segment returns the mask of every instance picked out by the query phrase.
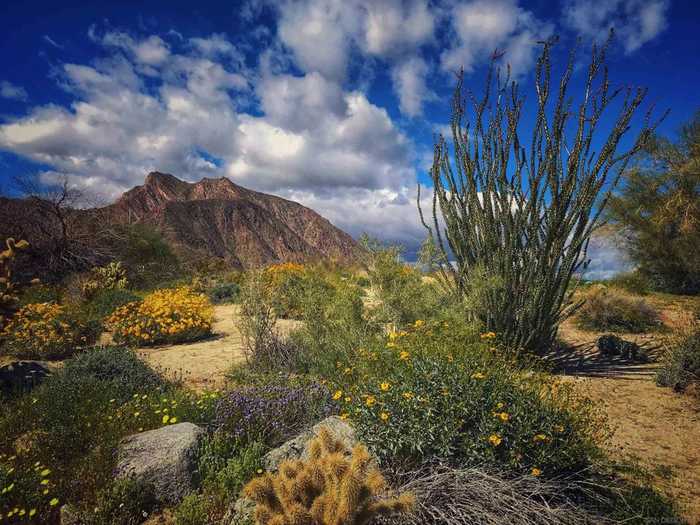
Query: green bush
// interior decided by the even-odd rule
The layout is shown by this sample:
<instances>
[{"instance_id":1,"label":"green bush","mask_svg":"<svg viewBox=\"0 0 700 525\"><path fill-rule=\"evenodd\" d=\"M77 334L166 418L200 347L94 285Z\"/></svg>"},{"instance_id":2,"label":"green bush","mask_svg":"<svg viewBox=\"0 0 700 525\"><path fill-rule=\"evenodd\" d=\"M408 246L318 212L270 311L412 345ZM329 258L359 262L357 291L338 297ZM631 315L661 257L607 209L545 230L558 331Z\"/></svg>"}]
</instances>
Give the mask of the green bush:
<instances>
[{"instance_id":1,"label":"green bush","mask_svg":"<svg viewBox=\"0 0 700 525\"><path fill-rule=\"evenodd\" d=\"M657 372L656 381L659 386L670 387L677 391L683 391L693 382L700 382L700 323L692 322L670 339L660 368Z\"/></svg>"},{"instance_id":2,"label":"green bush","mask_svg":"<svg viewBox=\"0 0 700 525\"><path fill-rule=\"evenodd\" d=\"M82 513L80 521L86 525L138 525L144 522L145 518L157 507L157 502L152 485L134 480L126 479L115 481L109 486L98 494L95 508Z\"/></svg>"},{"instance_id":3,"label":"green bush","mask_svg":"<svg viewBox=\"0 0 700 525\"><path fill-rule=\"evenodd\" d=\"M335 371L337 363L348 359L360 348L374 340L381 330L380 324L373 320L365 318L362 299L362 289L348 281L339 281L331 282L320 275L308 280L300 301L303 324L290 335L290 341L297 350L296 359L292 366L295 371L315 374L326 377Z\"/></svg>"},{"instance_id":4,"label":"green bush","mask_svg":"<svg viewBox=\"0 0 700 525\"><path fill-rule=\"evenodd\" d=\"M361 349L354 359L339 366L335 375L334 399L345 402L341 417L351 418L362 438L383 462L402 461L420 463L437 458L447 459L461 465L497 464L514 472L552 477L588 467L600 453L596 443L605 427L590 401L577 396L572 387L557 383L550 376L520 369L488 347L493 344L494 334L479 335L473 328L445 326L444 322L433 321L428 323L417 322L411 330L389 334L383 345Z\"/></svg>"},{"instance_id":5,"label":"green bush","mask_svg":"<svg viewBox=\"0 0 700 525\"><path fill-rule=\"evenodd\" d=\"M83 309L89 318L101 322L118 308L132 302L139 301L142 297L131 291L120 288L106 289L97 291L90 300L84 305Z\"/></svg>"},{"instance_id":6,"label":"green bush","mask_svg":"<svg viewBox=\"0 0 700 525\"><path fill-rule=\"evenodd\" d=\"M211 523L209 514L209 510L206 497L201 494L196 493L186 496L174 511L174 520L176 525L207 525Z\"/></svg>"},{"instance_id":7,"label":"green bush","mask_svg":"<svg viewBox=\"0 0 700 525\"><path fill-rule=\"evenodd\" d=\"M167 384L166 380L152 369L131 350L123 347L96 347L77 356L66 362L60 375L68 381L78 381L85 378L93 378L109 384L109 390L119 396L121 400L126 401L136 392L164 388Z\"/></svg>"},{"instance_id":8,"label":"green bush","mask_svg":"<svg viewBox=\"0 0 700 525\"><path fill-rule=\"evenodd\" d=\"M376 294L379 302L374 308L374 313L380 322L391 323L399 327L412 323L419 319L425 319L434 313L441 303L436 285L425 283L421 272L401 261L401 249L397 247L383 247L378 242L365 237L363 242L368 254L368 278L372 288Z\"/></svg>"},{"instance_id":9,"label":"green bush","mask_svg":"<svg viewBox=\"0 0 700 525\"><path fill-rule=\"evenodd\" d=\"M579 326L587 330L598 331L612 331L638 333L660 328L661 324L658 312L648 303L641 298L632 296L620 290L600 285L596 285L590 288L585 294L584 303L578 311L576 317Z\"/></svg>"},{"instance_id":10,"label":"green bush","mask_svg":"<svg viewBox=\"0 0 700 525\"><path fill-rule=\"evenodd\" d=\"M209 290L208 295L211 302L215 304L230 303L234 303L238 301L240 293L240 286L235 283L219 283Z\"/></svg>"},{"instance_id":11,"label":"green bush","mask_svg":"<svg viewBox=\"0 0 700 525\"><path fill-rule=\"evenodd\" d=\"M0 499L0 513L4 515L13 508L36 509L43 522L54 522L61 504L68 502L87 508L94 508L100 496L112 482L116 447L124 436L182 421L190 421L204 426L212 416L213 406L218 398L216 393L196 395L165 381L147 368L132 352L120 349L106 349L87 352L72 360L30 393L12 402L0 404L0 474L2 488L14 484L12 492Z\"/></svg>"},{"instance_id":12,"label":"green bush","mask_svg":"<svg viewBox=\"0 0 700 525\"><path fill-rule=\"evenodd\" d=\"M632 294L645 295L649 293L652 287L648 279L637 270L618 274L606 281L606 284L610 286L622 289Z\"/></svg>"},{"instance_id":13,"label":"green bush","mask_svg":"<svg viewBox=\"0 0 700 525\"><path fill-rule=\"evenodd\" d=\"M59 303L61 298L61 291L57 286L45 284L33 284L23 290L19 298L19 306L25 306L29 304L44 303Z\"/></svg>"}]
</instances>

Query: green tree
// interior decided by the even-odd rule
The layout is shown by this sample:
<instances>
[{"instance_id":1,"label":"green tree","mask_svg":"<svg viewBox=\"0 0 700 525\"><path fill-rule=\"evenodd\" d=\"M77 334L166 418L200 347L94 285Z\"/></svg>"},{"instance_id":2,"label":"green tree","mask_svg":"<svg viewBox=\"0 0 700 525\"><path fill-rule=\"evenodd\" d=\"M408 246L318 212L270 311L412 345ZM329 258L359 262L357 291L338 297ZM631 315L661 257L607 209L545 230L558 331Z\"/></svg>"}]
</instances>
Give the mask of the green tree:
<instances>
[{"instance_id":1,"label":"green tree","mask_svg":"<svg viewBox=\"0 0 700 525\"><path fill-rule=\"evenodd\" d=\"M610 200L609 214L613 221L620 225L625 236L630 254L640 273L657 289L677 293L699 294L700 288L700 110L690 121L683 125L675 141L662 137L656 137L648 143L641 160L631 169L626 172L619 190Z\"/></svg>"},{"instance_id":2,"label":"green tree","mask_svg":"<svg viewBox=\"0 0 700 525\"><path fill-rule=\"evenodd\" d=\"M593 49L580 101L576 106L568 92L576 55L574 50L560 79L552 83L551 52L556 39L545 41L535 69L535 92L536 110L529 141L524 141L519 128L524 102L517 83L490 68L483 97L464 93L460 74L452 103L453 151L441 135L436 145L431 173L434 190L431 225L427 224L421 210L421 219L444 257L439 269L443 283L460 296L469 297L474 275L500 284L485 292L478 317L488 330L496 332L504 343L515 350L540 351L550 348L561 320L575 310L570 283L573 275L585 265L587 244L609 194L634 154L640 149L655 127L646 120L627 151L619 151L620 142L630 129L633 117L645 97L646 89L612 89L605 64L607 45ZM614 110L611 128L600 137L596 130Z\"/></svg>"}]
</instances>

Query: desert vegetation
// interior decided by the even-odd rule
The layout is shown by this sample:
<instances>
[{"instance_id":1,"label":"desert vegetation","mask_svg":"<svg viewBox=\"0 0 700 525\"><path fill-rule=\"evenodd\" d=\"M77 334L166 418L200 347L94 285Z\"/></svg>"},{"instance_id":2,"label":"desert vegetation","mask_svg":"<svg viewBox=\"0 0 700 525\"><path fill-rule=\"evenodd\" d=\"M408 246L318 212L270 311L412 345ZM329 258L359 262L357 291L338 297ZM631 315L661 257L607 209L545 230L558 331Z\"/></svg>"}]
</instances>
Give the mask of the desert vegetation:
<instances>
[{"instance_id":1,"label":"desert vegetation","mask_svg":"<svg viewBox=\"0 0 700 525\"><path fill-rule=\"evenodd\" d=\"M545 42L535 70L537 113L529 145L517 136L522 100L516 83L498 75L495 59L482 99L466 98L460 79L453 99L452 150L442 136L437 143L431 175L436 192L431 217L423 217L429 235L421 256L424 269L405 263L399 249L365 237L356 257L345 261L280 262L236 272L218 260L183 252L152 228L132 223L105 232L98 256L86 258L87 244L73 240L52 251L52 259L33 274L32 242L10 239L1 257L0 354L4 360L39 359L47 372L28 381L22 376L0 395L0 523L54 523L135 524L157 519L181 525L228 524L312 524L316 525L470 523L556 524L682 522L686 510L652 482L636 462L616 455L609 445L616 421L553 364L563 351L555 341L566 321L589 335L647 333L662 338L666 349L656 376L657 384L681 392L697 382L700 371L697 319L664 328L658 295L634 284L665 272L644 262L633 278L591 285L582 278L588 243L618 182L640 151L651 148L655 124L648 119L625 152L617 149L644 97L644 92L610 92L603 48L594 48L584 85L585 98L573 111L565 100L577 55L572 54L556 91L551 75L551 51L556 41ZM216 312L230 314L241 339L242 360L227 364L225 383L219 389L194 389L185 376L148 366L148 356L158 351L196 352L197 343L215 338ZM145 446L144 469L123 469L128 444L155 435L173 442ZM620 93L619 113L597 154L590 153L596 128ZM679 283L654 277L648 290L693 291L691 268ZM576 130L566 158L562 147L569 124ZM174 451L186 441L190 447L180 455Z\"/></svg>"}]
</instances>

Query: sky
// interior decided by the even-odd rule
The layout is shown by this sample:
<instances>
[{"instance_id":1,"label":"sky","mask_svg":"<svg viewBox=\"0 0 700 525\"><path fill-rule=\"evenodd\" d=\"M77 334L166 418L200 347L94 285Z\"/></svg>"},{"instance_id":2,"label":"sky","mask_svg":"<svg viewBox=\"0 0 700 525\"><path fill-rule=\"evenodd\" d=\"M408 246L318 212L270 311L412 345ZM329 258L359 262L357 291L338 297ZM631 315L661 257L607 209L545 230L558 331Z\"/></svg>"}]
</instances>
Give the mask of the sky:
<instances>
[{"instance_id":1,"label":"sky","mask_svg":"<svg viewBox=\"0 0 700 525\"><path fill-rule=\"evenodd\" d=\"M670 136L700 105L700 70L697 66L699 1L663 0L250 0L241 2L119 1L93 2L8 2L0 8L0 188L11 193L13 177L34 174L47 184L64 177L106 202L143 181L148 172L158 170L192 182L205 177L227 177L243 186L283 196L308 205L356 237L364 232L414 251L426 234L416 212L416 182L427 183L435 136L447 128L455 70L464 67L466 86L479 92L492 51L503 52L499 65L509 64L528 99L533 100L532 67L540 48L538 41L558 34L555 57L561 64L578 37L583 44L572 83L582 84L588 46L605 38L611 26L618 34L609 55L610 75L614 86L647 86L649 103L672 111L658 130ZM614 265L620 254L606 252L604 266Z\"/></svg>"}]
</instances>

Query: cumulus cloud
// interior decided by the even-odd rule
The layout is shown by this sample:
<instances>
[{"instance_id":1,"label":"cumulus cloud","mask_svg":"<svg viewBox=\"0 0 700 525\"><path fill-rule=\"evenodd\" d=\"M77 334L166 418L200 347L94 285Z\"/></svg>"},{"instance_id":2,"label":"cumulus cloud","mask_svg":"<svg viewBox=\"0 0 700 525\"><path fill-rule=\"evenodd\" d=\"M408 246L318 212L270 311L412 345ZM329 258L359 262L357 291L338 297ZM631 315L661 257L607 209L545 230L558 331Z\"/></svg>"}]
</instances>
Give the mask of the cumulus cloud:
<instances>
[{"instance_id":1,"label":"cumulus cloud","mask_svg":"<svg viewBox=\"0 0 700 525\"><path fill-rule=\"evenodd\" d=\"M24 101L28 100L28 95L25 89L20 86L15 85L7 81L0 81L0 97L13 100Z\"/></svg>"},{"instance_id":2,"label":"cumulus cloud","mask_svg":"<svg viewBox=\"0 0 700 525\"><path fill-rule=\"evenodd\" d=\"M51 105L33 107L26 115L0 125L0 147L53 167L42 176L46 183L63 176L110 199L142 181L146 172L153 170L167 171L186 179L226 176L245 186L292 197L299 195L306 205L324 204L319 210L333 219L343 216L342 224L356 234L369 229L379 234L380 210L363 210L360 206L386 207L415 216L414 206L395 207L408 202L400 196L416 183L411 142L392 121L386 110L371 103L363 92L344 90L341 84L314 71L297 77L263 68L258 72L246 71L232 44L219 35L189 40L163 41L157 45L168 52L155 61L152 54L138 52L144 42L159 42L151 37L142 39L113 31L94 40L104 47L107 56L86 64L64 64L57 77L60 85L75 98L68 108ZM405 217L396 217L397 236L407 239Z\"/></svg>"},{"instance_id":3,"label":"cumulus cloud","mask_svg":"<svg viewBox=\"0 0 700 525\"><path fill-rule=\"evenodd\" d=\"M671 3L667 0L567 0L563 6L563 20L564 24L581 35L599 41L604 40L607 36L610 29L614 28L627 53L633 52L660 34L667 26L667 14Z\"/></svg>"},{"instance_id":4,"label":"cumulus cloud","mask_svg":"<svg viewBox=\"0 0 700 525\"><path fill-rule=\"evenodd\" d=\"M436 95L428 87L426 78L429 72L429 67L425 60L419 57L412 57L400 63L392 69L391 75L394 89L398 96L399 100L399 105L401 112L413 118L422 114L423 104L425 101L435 99Z\"/></svg>"},{"instance_id":5,"label":"cumulus cloud","mask_svg":"<svg viewBox=\"0 0 700 525\"><path fill-rule=\"evenodd\" d=\"M516 0L475 0L470 2L456 3L451 10L452 29L454 34L453 45L441 54L441 67L447 71L456 71L463 67L466 72L472 72L477 65L488 60L496 49L503 53L503 62L511 65L513 75L520 75L531 66L534 60L537 48L537 42L552 34L553 30L552 24L538 19L530 12L518 6Z\"/></svg>"}]
</instances>

